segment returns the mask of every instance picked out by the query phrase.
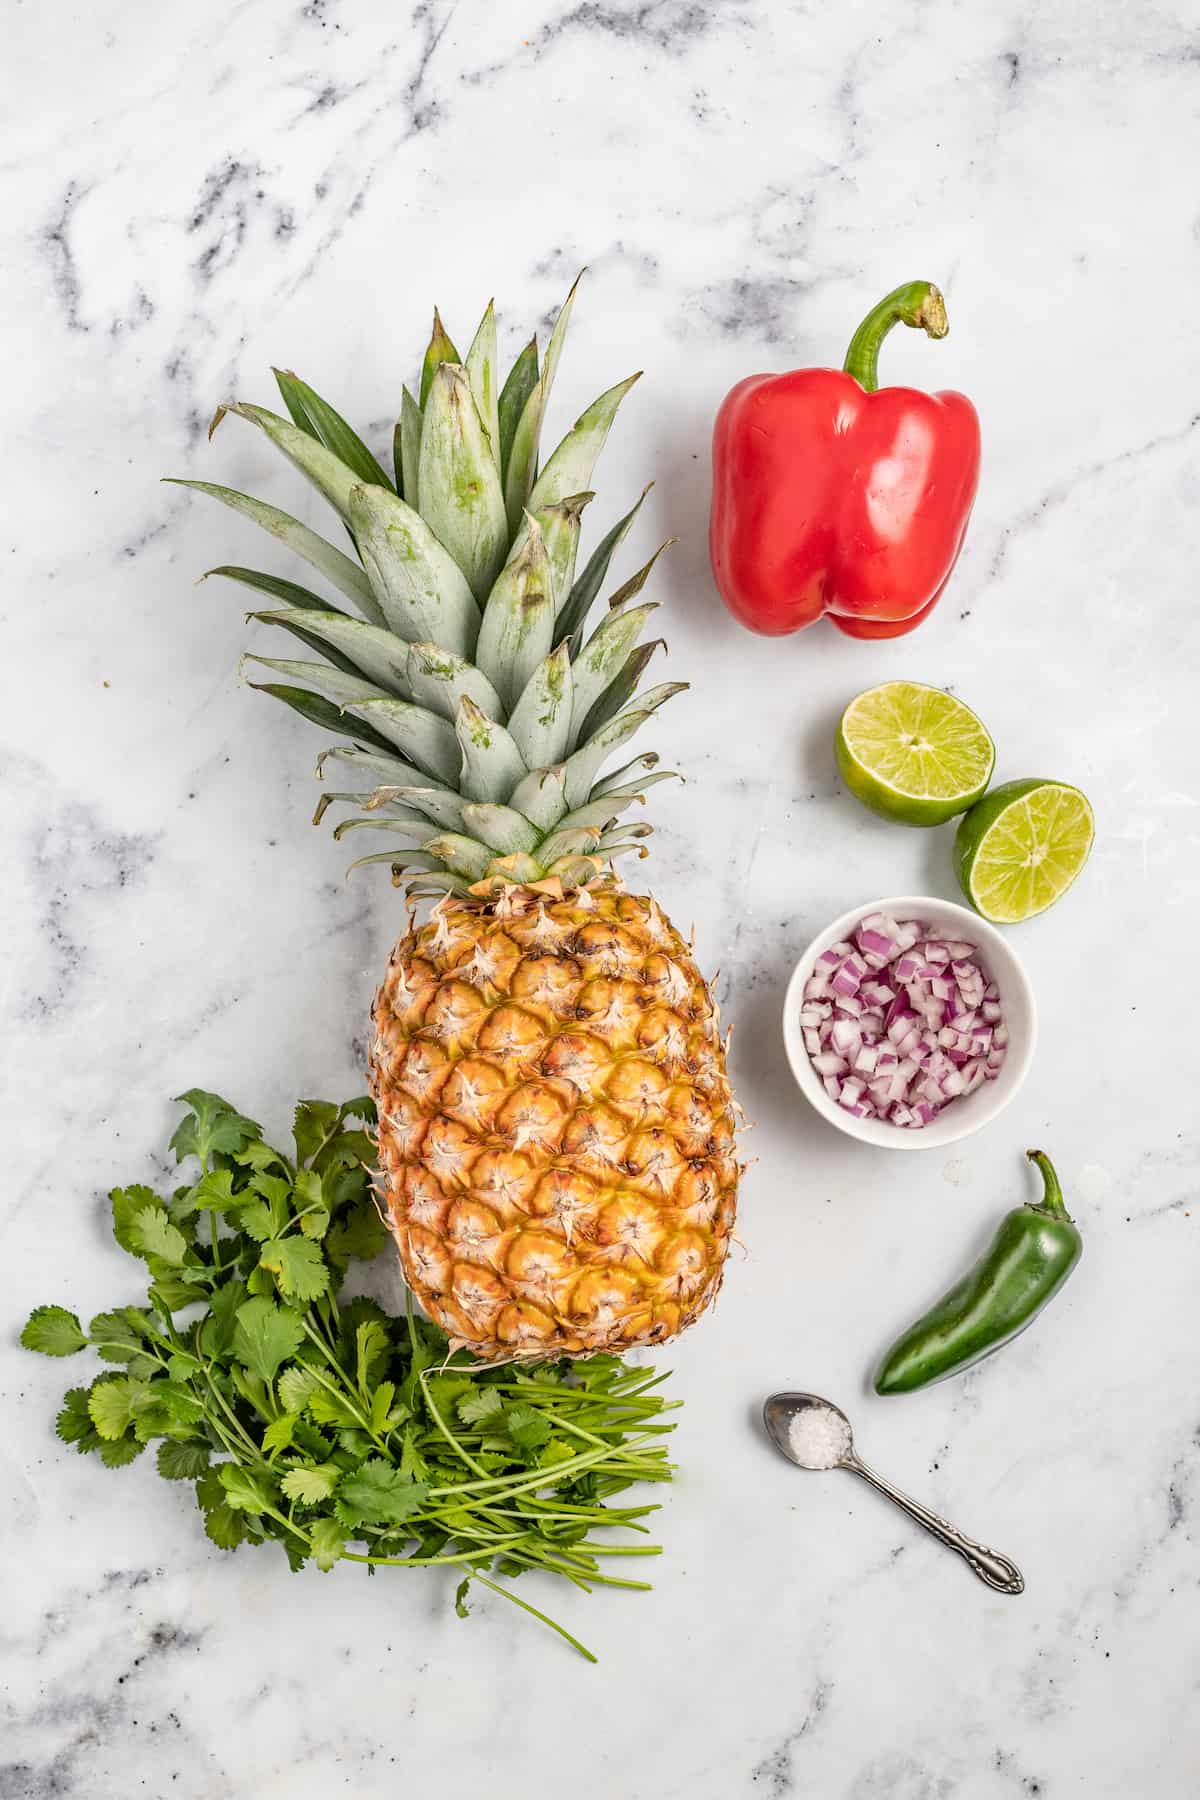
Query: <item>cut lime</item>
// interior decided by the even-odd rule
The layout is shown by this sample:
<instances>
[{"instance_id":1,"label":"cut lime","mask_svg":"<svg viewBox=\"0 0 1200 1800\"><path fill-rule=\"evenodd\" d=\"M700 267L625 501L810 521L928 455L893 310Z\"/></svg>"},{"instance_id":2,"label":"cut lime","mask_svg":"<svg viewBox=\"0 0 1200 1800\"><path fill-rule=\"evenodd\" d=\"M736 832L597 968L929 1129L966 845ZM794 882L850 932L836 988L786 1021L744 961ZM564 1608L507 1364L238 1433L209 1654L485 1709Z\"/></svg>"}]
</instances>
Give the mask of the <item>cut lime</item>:
<instances>
[{"instance_id":1,"label":"cut lime","mask_svg":"<svg viewBox=\"0 0 1200 1800\"><path fill-rule=\"evenodd\" d=\"M1044 779L1025 779L1002 784L977 803L960 823L955 839L955 859L960 884L971 905L985 918L996 923L1015 923L1034 916L1049 908L1069 888L1087 860L1094 838L1094 813L1084 793L1072 786Z\"/></svg>"},{"instance_id":2,"label":"cut lime","mask_svg":"<svg viewBox=\"0 0 1200 1800\"><path fill-rule=\"evenodd\" d=\"M994 744L980 720L967 706L942 690L913 682L893 680L862 693L845 708L834 742L838 766L848 789L861 803L886 818L915 826L935 826L967 810L985 791L994 766Z\"/></svg>"}]
</instances>

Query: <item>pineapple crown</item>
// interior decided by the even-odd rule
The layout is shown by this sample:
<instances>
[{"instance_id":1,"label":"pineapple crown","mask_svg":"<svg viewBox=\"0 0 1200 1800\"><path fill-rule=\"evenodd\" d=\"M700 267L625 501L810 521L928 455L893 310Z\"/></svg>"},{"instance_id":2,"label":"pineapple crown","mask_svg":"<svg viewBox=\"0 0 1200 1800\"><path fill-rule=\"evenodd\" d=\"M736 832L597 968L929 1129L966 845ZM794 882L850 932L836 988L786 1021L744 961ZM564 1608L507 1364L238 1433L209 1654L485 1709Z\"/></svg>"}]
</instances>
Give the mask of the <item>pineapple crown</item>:
<instances>
[{"instance_id":1,"label":"pineapple crown","mask_svg":"<svg viewBox=\"0 0 1200 1800\"><path fill-rule=\"evenodd\" d=\"M369 828L391 834L396 846L350 865L385 862L412 894L459 893L556 878L568 889L592 879L607 859L640 848L649 826L621 824L619 816L655 782L670 778L651 751L602 778L601 767L683 683L637 688L659 641L638 642L655 606L638 600L660 550L612 595L603 619L585 640L585 626L614 556L648 492L604 536L578 575L576 559L591 473L633 375L593 401L539 471L538 442L575 294L574 286L558 315L541 364L535 335L498 385L495 314L490 303L463 359L436 313L416 398L406 386L394 435L394 480L343 418L295 374L274 371L289 418L241 401L218 408L209 435L228 412L255 423L331 504L346 525L355 555L348 555L285 512L246 494L205 481L181 481L253 520L308 563L356 609L351 613L290 580L229 564L212 570L271 596L277 607L248 615L289 632L324 661L249 657L283 679L252 684L346 741L320 752L318 771L333 757L351 771L352 790L323 793L314 822L336 801L354 807L333 835Z\"/></svg>"}]
</instances>

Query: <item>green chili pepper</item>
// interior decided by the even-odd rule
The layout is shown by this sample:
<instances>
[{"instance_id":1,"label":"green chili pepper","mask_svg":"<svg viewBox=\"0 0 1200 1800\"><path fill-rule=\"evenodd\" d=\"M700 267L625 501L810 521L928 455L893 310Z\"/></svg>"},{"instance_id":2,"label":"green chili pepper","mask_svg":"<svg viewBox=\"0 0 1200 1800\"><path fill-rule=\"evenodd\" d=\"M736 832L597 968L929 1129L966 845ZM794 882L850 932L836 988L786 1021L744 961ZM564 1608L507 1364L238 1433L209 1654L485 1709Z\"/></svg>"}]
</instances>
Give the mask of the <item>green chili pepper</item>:
<instances>
[{"instance_id":1,"label":"green chili pepper","mask_svg":"<svg viewBox=\"0 0 1200 1800\"><path fill-rule=\"evenodd\" d=\"M1066 1210L1056 1172L1045 1153L1033 1149L1026 1154L1041 1172L1045 1191L1039 1203L1022 1205L1005 1215L990 1246L971 1270L895 1342L884 1358L873 1385L880 1395L907 1393L961 1371L1003 1345L1027 1327L1062 1286L1082 1254L1081 1234Z\"/></svg>"}]
</instances>

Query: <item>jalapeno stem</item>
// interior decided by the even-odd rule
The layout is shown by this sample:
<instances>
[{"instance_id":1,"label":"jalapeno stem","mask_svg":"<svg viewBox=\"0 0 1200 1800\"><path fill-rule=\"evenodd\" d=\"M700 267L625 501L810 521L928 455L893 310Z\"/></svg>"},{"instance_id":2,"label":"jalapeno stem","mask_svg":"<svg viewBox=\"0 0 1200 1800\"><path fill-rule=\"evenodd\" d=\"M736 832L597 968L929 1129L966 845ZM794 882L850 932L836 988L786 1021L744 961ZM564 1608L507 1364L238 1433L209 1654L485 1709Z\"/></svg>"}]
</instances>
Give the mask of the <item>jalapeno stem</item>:
<instances>
[{"instance_id":1,"label":"jalapeno stem","mask_svg":"<svg viewBox=\"0 0 1200 1800\"><path fill-rule=\"evenodd\" d=\"M851 340L843 366L844 371L853 376L868 393L878 388L878 356L883 340L894 325L901 322L910 327L923 329L932 339L947 336L948 324L944 299L937 286L925 281L907 282L892 291L864 319Z\"/></svg>"},{"instance_id":2,"label":"jalapeno stem","mask_svg":"<svg viewBox=\"0 0 1200 1800\"><path fill-rule=\"evenodd\" d=\"M1043 1196L1037 1204L1039 1209L1050 1215L1070 1222L1070 1216L1066 1209L1060 1182L1052 1164L1044 1152L1032 1149L1027 1151L1027 1157L1039 1170L1043 1178L1044 1188Z\"/></svg>"}]
</instances>

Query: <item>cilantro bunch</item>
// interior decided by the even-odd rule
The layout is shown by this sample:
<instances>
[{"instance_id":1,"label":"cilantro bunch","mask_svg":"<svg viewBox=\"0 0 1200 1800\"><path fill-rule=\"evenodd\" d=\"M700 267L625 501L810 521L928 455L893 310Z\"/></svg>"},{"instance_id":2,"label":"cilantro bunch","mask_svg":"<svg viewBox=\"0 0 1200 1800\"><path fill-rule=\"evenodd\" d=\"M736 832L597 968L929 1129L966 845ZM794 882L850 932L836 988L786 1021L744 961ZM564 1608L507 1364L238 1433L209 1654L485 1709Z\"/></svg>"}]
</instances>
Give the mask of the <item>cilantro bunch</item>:
<instances>
[{"instance_id":1,"label":"cilantro bunch","mask_svg":"<svg viewBox=\"0 0 1200 1800\"><path fill-rule=\"evenodd\" d=\"M350 1261L374 1257L388 1240L373 1195L372 1103L304 1101L296 1108L294 1158L265 1143L260 1126L214 1094L193 1090L180 1097L189 1109L170 1142L179 1162L199 1161L199 1176L164 1199L144 1185L117 1189L111 1195L114 1238L149 1271L146 1302L100 1313L85 1331L76 1315L58 1305L35 1308L21 1335L26 1348L57 1357L92 1347L111 1368L68 1392L57 1420L58 1436L112 1468L134 1461L156 1439L159 1474L193 1483L208 1538L222 1549L277 1540L294 1570L311 1560L326 1572L342 1561L376 1566L457 1566L465 1573L455 1599L461 1617L472 1578L533 1614L594 1660L578 1639L494 1578L540 1568L588 1591L594 1582L637 1589L650 1585L602 1570L602 1557L658 1554L656 1545L596 1540L592 1532L620 1525L640 1533L652 1506L610 1504L635 1481L669 1481L662 1414L673 1407L654 1392L662 1379L603 1354L572 1363L475 1365L411 1308L398 1320L368 1298L338 1299Z\"/></svg>"}]
</instances>

